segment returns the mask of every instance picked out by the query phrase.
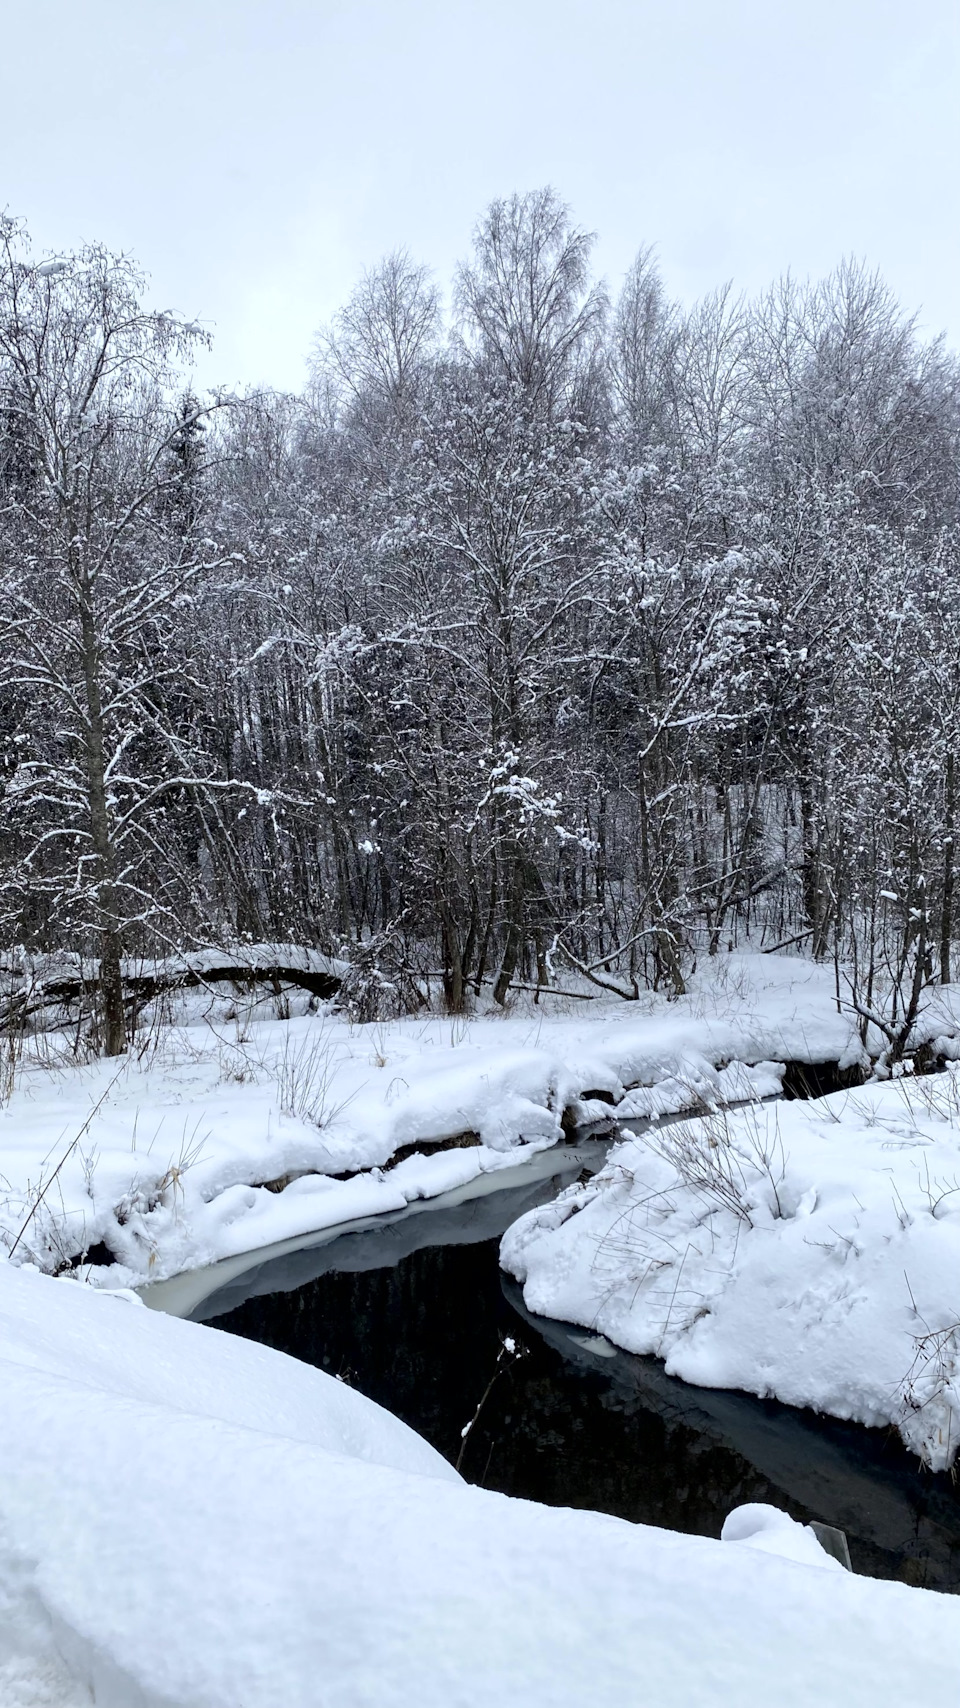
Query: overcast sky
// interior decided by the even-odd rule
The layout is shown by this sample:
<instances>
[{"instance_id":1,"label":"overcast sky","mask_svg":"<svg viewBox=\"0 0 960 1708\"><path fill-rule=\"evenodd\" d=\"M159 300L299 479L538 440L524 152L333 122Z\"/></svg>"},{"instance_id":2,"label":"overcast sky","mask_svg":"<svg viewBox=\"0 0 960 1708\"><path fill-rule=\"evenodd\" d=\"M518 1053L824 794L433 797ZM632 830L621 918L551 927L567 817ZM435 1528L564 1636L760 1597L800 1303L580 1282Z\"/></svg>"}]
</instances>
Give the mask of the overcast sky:
<instances>
[{"instance_id":1,"label":"overcast sky","mask_svg":"<svg viewBox=\"0 0 960 1708\"><path fill-rule=\"evenodd\" d=\"M493 196L553 183L597 238L597 267L614 290L640 243L656 244L667 286L687 301L729 278L751 292L787 268L800 275L824 273L845 253L868 258L926 324L960 344L960 7L955 0L441 0L31 0L5 9L0 70L0 206L27 219L38 245L51 252L91 237L134 253L152 275L155 302L202 319L216 334L201 379L299 387L312 335L367 265L401 243L447 282L481 209Z\"/></svg>"}]
</instances>

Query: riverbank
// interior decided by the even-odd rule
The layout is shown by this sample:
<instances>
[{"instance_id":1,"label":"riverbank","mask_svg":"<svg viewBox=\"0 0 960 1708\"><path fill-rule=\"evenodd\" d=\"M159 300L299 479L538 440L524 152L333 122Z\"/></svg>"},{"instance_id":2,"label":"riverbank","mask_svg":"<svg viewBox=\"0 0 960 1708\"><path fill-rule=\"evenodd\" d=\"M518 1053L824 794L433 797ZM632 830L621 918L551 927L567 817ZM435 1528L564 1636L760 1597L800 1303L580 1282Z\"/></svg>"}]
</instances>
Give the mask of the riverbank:
<instances>
[{"instance_id":1,"label":"riverbank","mask_svg":"<svg viewBox=\"0 0 960 1708\"><path fill-rule=\"evenodd\" d=\"M430 1017L358 1027L327 1011L277 1020L264 998L243 1010L220 995L186 1011L179 1026L146 1015L142 1046L117 1062L75 1063L63 1038L33 1039L0 1115L0 1248L51 1273L70 1272L98 1287L135 1286L429 1199L516 1164L563 1140L574 1127L609 1118L614 1105L625 1119L719 1106L779 1091L782 1063L828 1063L856 1076L864 1070L864 1052L850 1015L837 1013L832 973L793 957L732 956L711 965L697 987L679 1003L652 995L639 1002L567 1003L567 1013L526 1009L458 1020ZM932 1017L934 1033L950 1020Z\"/></svg>"},{"instance_id":2,"label":"riverbank","mask_svg":"<svg viewBox=\"0 0 960 1708\"><path fill-rule=\"evenodd\" d=\"M870 1064L850 1014L838 1012L832 971L792 957L740 956L718 961L683 1002L572 1004L576 1012L499 1014L354 1027L332 1012L271 1019L262 996L241 1014L235 994L183 1015L184 1025L152 1023L139 1054L76 1066L50 1038L38 1039L0 1113L0 1253L100 1289L139 1288L160 1308L191 1312L205 1296L267 1256L411 1212L413 1206L453 1202L544 1173L584 1125L631 1119L656 1125L617 1150L595 1183L574 1188L506 1237L503 1257L532 1311L599 1329L628 1350L656 1354L687 1381L766 1394L872 1424L891 1423L935 1468L950 1465L960 1436L955 1275L960 1264L960 1144L956 1108L939 1105L954 1074L863 1088L844 1097L761 1108L789 1074L860 1080ZM960 1051L951 990L932 993L923 1024L937 1054ZM664 1119L693 1109L699 1120L667 1127Z\"/></svg>"},{"instance_id":3,"label":"riverbank","mask_svg":"<svg viewBox=\"0 0 960 1708\"><path fill-rule=\"evenodd\" d=\"M500 1261L523 1286L524 1303L535 1314L583 1325L631 1352L663 1358L667 1372L701 1387L737 1389L874 1426L892 1425L929 1466L939 1471L952 1466L960 1438L960 1069L955 1063L939 1075L877 1083L816 1100L753 1107L638 1135L614 1147L602 1171L521 1218L504 1236Z\"/></svg>"}]
</instances>

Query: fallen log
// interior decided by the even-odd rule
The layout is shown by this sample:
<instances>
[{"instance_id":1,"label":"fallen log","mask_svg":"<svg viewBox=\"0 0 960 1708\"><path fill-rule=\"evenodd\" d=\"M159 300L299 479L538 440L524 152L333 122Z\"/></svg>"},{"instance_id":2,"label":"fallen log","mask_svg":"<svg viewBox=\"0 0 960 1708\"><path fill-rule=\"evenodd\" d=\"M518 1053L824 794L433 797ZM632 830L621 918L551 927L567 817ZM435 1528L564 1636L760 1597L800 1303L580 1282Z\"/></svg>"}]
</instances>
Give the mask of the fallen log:
<instances>
[{"instance_id":1,"label":"fallen log","mask_svg":"<svg viewBox=\"0 0 960 1708\"><path fill-rule=\"evenodd\" d=\"M312 948L281 944L260 944L224 949L208 949L160 958L125 959L120 968L124 992L133 1007L140 1007L159 996L182 989L225 983L248 989L262 983L277 991L285 985L303 989L323 1001L337 993L350 965ZM98 993L99 966L71 954L21 958L18 965L0 963L0 1029L23 1025L33 1015L51 1007L66 1007Z\"/></svg>"}]
</instances>

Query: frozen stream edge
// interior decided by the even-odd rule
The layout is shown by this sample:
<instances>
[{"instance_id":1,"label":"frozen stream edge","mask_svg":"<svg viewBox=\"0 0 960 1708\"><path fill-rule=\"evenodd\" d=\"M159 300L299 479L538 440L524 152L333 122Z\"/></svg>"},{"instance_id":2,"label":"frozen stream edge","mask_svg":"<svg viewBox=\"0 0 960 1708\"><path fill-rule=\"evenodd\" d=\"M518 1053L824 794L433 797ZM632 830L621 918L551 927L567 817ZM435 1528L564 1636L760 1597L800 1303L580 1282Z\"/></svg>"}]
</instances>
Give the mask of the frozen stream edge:
<instances>
[{"instance_id":1,"label":"frozen stream edge","mask_svg":"<svg viewBox=\"0 0 960 1708\"><path fill-rule=\"evenodd\" d=\"M311 1233L298 1234L136 1287L135 1291L148 1307L181 1317L189 1317L206 1298L253 1268L297 1251L323 1246L347 1234L370 1231L433 1210L455 1208L475 1198L572 1171L574 1167L589 1167L593 1173L601 1168L612 1145L629 1136L680 1122L709 1118L703 1113L689 1110L616 1122L615 1109L611 1109L612 1129L591 1140L588 1127L579 1143L558 1143L531 1151L523 1162L480 1173L464 1183L433 1195L412 1200L403 1209L375 1212L328 1225ZM727 1111L781 1101L780 1096L740 1100L722 1106Z\"/></svg>"},{"instance_id":2,"label":"frozen stream edge","mask_svg":"<svg viewBox=\"0 0 960 1708\"><path fill-rule=\"evenodd\" d=\"M599 1169L618 1133L606 1139L585 1140L580 1144L559 1144L533 1152L524 1162L476 1175L469 1181L431 1197L413 1200L404 1209L375 1213L330 1225L313 1233L292 1236L155 1282L148 1282L135 1290L143 1302L151 1308L180 1317L187 1317L209 1296L254 1267L291 1253L328 1244L347 1234L364 1232L399 1222L419 1214L445 1208L455 1208L475 1198L569 1171L575 1166Z\"/></svg>"}]
</instances>

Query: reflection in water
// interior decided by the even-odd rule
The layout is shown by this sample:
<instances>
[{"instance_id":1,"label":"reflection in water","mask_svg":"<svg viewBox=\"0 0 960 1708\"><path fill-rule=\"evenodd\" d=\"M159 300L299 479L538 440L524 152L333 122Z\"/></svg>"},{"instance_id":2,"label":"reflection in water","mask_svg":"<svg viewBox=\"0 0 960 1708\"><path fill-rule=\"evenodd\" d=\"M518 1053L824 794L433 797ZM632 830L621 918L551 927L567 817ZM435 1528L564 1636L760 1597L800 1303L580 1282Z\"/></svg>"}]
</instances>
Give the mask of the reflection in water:
<instances>
[{"instance_id":1,"label":"reflection in water","mask_svg":"<svg viewBox=\"0 0 960 1708\"><path fill-rule=\"evenodd\" d=\"M513 1337L524 1356L504 1360L464 1448L461 1470L470 1482L550 1504L593 1508L665 1528L717 1536L730 1508L745 1501L769 1501L803 1520L820 1519L847 1531L854 1570L960 1592L960 1492L948 1477L921 1472L894 1436L734 1393L692 1388L666 1376L659 1362L618 1352L581 1329L528 1316L519 1289L501 1277L496 1256L502 1228L534 1202L554 1196L563 1181L555 1180L341 1240L267 1264L205 1303L201 1313L222 1328L261 1341L342 1377L407 1421L455 1463L463 1431L495 1372L504 1338Z\"/></svg>"}]
</instances>

